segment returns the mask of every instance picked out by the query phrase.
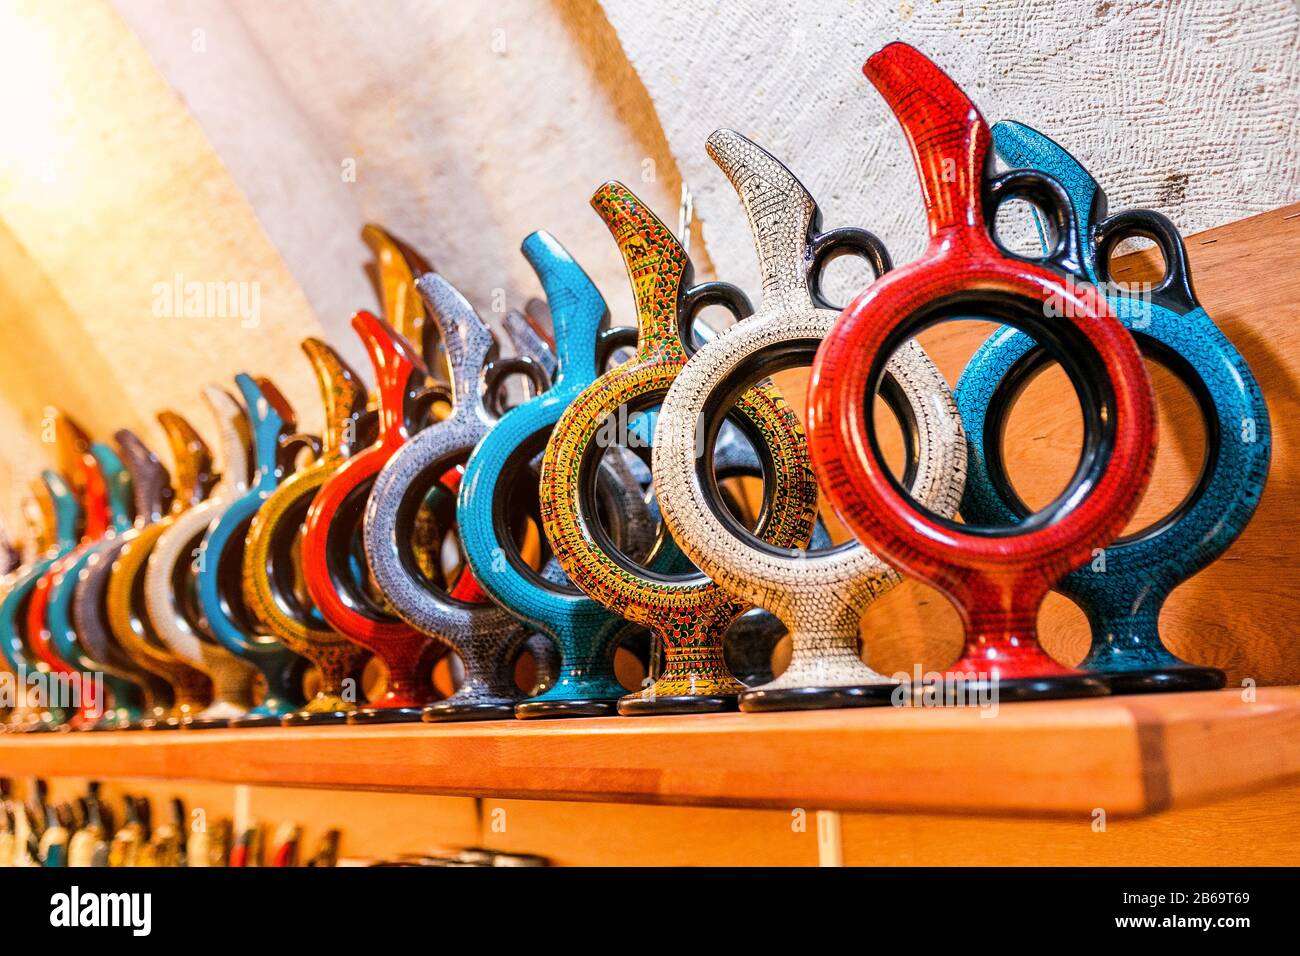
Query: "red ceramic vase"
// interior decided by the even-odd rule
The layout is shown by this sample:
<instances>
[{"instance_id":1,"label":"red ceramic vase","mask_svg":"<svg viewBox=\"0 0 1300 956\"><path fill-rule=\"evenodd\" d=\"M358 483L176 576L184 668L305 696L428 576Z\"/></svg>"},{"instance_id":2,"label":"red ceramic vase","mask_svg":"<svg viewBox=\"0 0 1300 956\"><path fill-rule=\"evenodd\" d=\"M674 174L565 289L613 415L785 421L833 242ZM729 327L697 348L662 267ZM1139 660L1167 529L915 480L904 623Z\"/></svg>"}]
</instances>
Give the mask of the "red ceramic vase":
<instances>
[{"instance_id":1,"label":"red ceramic vase","mask_svg":"<svg viewBox=\"0 0 1300 956\"><path fill-rule=\"evenodd\" d=\"M894 42L871 57L863 69L897 117L909 142L922 189L931 237L921 258L876 280L847 307L817 352L810 382L808 430L814 466L821 485L856 536L891 564L944 592L957 608L965 627L964 652L942 678L920 689L938 701L995 693L1001 700L1105 694L1101 683L1050 658L1037 640L1036 621L1041 603L1059 578L1097 554L1120 534L1146 487L1154 457L1155 425L1151 387L1137 346L1094 287L1068 281L1054 267L1077 253L1078 243L1065 190L1047 175L1021 170L994 179L989 170L990 129L972 102L936 65L911 46ZM939 321L973 315L1019 326L1040 341L1071 377L1085 414L1084 452L1069 488L1037 515L1009 530L972 528L925 511L909 497L884 463L869 414L888 359L903 342ZM996 205L1012 198L1029 198L1050 217L1058 242L1047 260L1027 260L1008 254L990 230Z\"/></svg>"},{"instance_id":2,"label":"red ceramic vase","mask_svg":"<svg viewBox=\"0 0 1300 956\"><path fill-rule=\"evenodd\" d=\"M319 490L308 513L302 543L303 576L311 598L330 626L353 642L374 652L388 668L386 693L349 717L350 722L384 722L419 721L424 707L435 699L431 678L432 666L447 648L404 622L362 592L350 565L350 547L360 529L369 492L378 473L418 427L420 397L429 376L417 350L387 322L364 310L353 317L353 328L365 343L375 372L379 402L377 441L347 461ZM454 596L466 600L482 599L476 584L465 574ZM442 479L454 493L460 472L455 470Z\"/></svg>"}]
</instances>

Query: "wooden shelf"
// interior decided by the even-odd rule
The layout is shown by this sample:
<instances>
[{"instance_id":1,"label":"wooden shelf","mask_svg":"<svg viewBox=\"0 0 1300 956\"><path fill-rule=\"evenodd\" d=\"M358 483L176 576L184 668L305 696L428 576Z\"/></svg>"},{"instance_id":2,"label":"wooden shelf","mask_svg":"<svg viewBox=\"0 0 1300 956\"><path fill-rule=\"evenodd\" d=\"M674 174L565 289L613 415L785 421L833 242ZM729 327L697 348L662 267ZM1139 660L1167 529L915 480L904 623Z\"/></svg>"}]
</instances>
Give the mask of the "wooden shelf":
<instances>
[{"instance_id":1,"label":"wooden shelf","mask_svg":"<svg viewBox=\"0 0 1300 956\"><path fill-rule=\"evenodd\" d=\"M1138 815L1260 790L1300 778L1300 687L1260 688L1250 703L1239 688L1217 692L1006 704L992 716L973 709L880 709L799 713L370 727L187 732L0 736L0 774L118 778L170 778L230 783L380 790L512 798L721 806L930 812L1075 814L1103 806L1109 814Z\"/></svg>"}]
</instances>

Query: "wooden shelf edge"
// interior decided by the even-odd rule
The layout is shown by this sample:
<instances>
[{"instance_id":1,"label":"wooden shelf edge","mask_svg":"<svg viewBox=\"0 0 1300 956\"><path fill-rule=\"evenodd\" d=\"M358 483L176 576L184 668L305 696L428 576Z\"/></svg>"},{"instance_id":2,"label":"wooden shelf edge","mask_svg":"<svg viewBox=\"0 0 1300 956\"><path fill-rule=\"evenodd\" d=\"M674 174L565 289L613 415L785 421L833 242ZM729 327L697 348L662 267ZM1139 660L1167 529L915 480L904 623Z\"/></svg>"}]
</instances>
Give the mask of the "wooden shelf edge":
<instances>
[{"instance_id":1,"label":"wooden shelf edge","mask_svg":"<svg viewBox=\"0 0 1300 956\"><path fill-rule=\"evenodd\" d=\"M100 734L0 735L0 774L118 778L151 778L512 798L748 807L1053 815L1091 813L1137 815L1264 789L1300 777L1300 687L1259 688L1252 702L1238 689L1204 693L1007 704L990 717L973 710L892 708L798 713L397 726Z\"/></svg>"}]
</instances>

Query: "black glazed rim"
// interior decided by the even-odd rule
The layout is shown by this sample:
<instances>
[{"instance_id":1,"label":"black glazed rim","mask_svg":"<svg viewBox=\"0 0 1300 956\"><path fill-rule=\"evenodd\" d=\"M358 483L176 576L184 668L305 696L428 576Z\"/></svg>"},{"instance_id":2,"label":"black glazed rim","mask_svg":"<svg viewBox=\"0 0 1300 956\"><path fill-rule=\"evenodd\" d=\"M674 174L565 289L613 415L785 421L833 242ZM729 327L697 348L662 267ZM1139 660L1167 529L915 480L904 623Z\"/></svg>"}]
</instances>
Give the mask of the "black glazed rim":
<instances>
[{"instance_id":1,"label":"black glazed rim","mask_svg":"<svg viewBox=\"0 0 1300 956\"><path fill-rule=\"evenodd\" d=\"M805 687L769 688L755 687L741 693L739 697L739 706L742 711L753 712L799 710L814 710L847 707L870 707L890 705L901 684L893 682L838 686L809 685Z\"/></svg>"},{"instance_id":2,"label":"black glazed rim","mask_svg":"<svg viewBox=\"0 0 1300 956\"><path fill-rule=\"evenodd\" d=\"M281 717L280 724L284 727L309 726L315 724L339 724L346 723L350 711L308 711L303 707Z\"/></svg>"},{"instance_id":3,"label":"black glazed rim","mask_svg":"<svg viewBox=\"0 0 1300 956\"><path fill-rule=\"evenodd\" d=\"M1063 368L1074 387L1083 413L1084 434L1079 463L1066 489L1041 510L1011 527L992 528L963 524L937 514L914 500L893 474L885 468L872 416L864 414L862 423L871 453L903 503L939 526L958 534L992 538L1021 536L1056 524L1068 516L1094 489L1109 464L1116 443L1116 399L1111 375L1102 357L1081 329L1067 319L1045 317L1041 299L994 290L969 290L936 298L897 323L890 331L869 370L863 404L880 388L888 360L904 343L930 327L954 319L977 317L1017 328L1031 337Z\"/></svg>"},{"instance_id":4,"label":"black glazed rim","mask_svg":"<svg viewBox=\"0 0 1300 956\"><path fill-rule=\"evenodd\" d=\"M624 349L636 350L638 338L638 328L634 326L622 326L608 327L608 314L602 324L604 328L602 334L598 336L595 357L595 366L598 376L606 370L615 352Z\"/></svg>"},{"instance_id":5,"label":"black glazed rim","mask_svg":"<svg viewBox=\"0 0 1300 956\"><path fill-rule=\"evenodd\" d=\"M642 564L632 561L615 544L598 519L597 483L600 461L605 450L597 446L597 437L602 429L598 429L590 435L581 455L578 482L577 518L585 533L608 558L621 568L634 576L654 583L683 587L699 586L711 583L711 579L698 570L683 574L666 574L651 567L663 552L669 536L666 524L661 527L661 531ZM763 486L762 506L757 519L757 527L762 528L768 523L775 497L775 484L773 480L776 470L770 449L762 439L753 423L738 413L732 413L727 419L738 428L754 448L759 461ZM655 388L631 399L622 406L628 419L637 414L646 412L660 405L668 390L664 388ZM648 459L650 448L640 449L627 447L639 456ZM618 409L608 412L607 418L617 416Z\"/></svg>"},{"instance_id":6,"label":"black glazed rim","mask_svg":"<svg viewBox=\"0 0 1300 956\"><path fill-rule=\"evenodd\" d=\"M113 653L108 622L106 596L108 582L114 563L127 542L119 535L113 546L102 552L98 562L89 566L85 571L85 578L75 586L74 620L78 618L77 604L84 603L90 610L79 612L86 617L86 628L77 627L78 641L94 661L112 664L120 669L124 669L118 656ZM140 683L131 677L132 682Z\"/></svg>"},{"instance_id":7,"label":"black glazed rim","mask_svg":"<svg viewBox=\"0 0 1300 956\"><path fill-rule=\"evenodd\" d=\"M676 309L676 329L678 339L687 358L692 357L706 342L695 332L695 321L707 307L716 306L727 310L737 322L753 315L753 307L745 293L733 284L720 281L710 281L694 285L694 269L692 261L686 255L684 268L679 281Z\"/></svg>"},{"instance_id":8,"label":"black glazed rim","mask_svg":"<svg viewBox=\"0 0 1300 956\"><path fill-rule=\"evenodd\" d=\"M400 723L420 723L426 705L417 705L393 707L366 705L347 714L346 724L353 725Z\"/></svg>"},{"instance_id":9,"label":"black glazed rim","mask_svg":"<svg viewBox=\"0 0 1300 956\"><path fill-rule=\"evenodd\" d=\"M552 718L613 716L617 715L618 698L608 698L533 699L521 701L514 706L514 715L520 719L545 719Z\"/></svg>"},{"instance_id":10,"label":"black glazed rim","mask_svg":"<svg viewBox=\"0 0 1300 956\"><path fill-rule=\"evenodd\" d=\"M583 592L572 584L565 586L545 578L522 558L510 525L526 513L535 520L539 534L544 535L537 490L528 475L531 463L546 446L556 423L552 422L538 428L518 443L501 464L492 491L491 508L493 536L500 551L515 572L537 589L562 597L584 598ZM517 494L521 488L527 489L524 495Z\"/></svg>"},{"instance_id":11,"label":"black glazed rim","mask_svg":"<svg viewBox=\"0 0 1300 956\"><path fill-rule=\"evenodd\" d=\"M1084 672L1020 677L999 679L995 686L990 679L967 683L965 689L967 694L987 692L992 693L994 685L1000 703L1037 700L1109 696L1110 690L1103 674L1088 671ZM938 702L950 706L974 706L955 702L940 688L932 688L924 684L912 686L911 691L912 698L938 697Z\"/></svg>"},{"instance_id":12,"label":"black glazed rim","mask_svg":"<svg viewBox=\"0 0 1300 956\"><path fill-rule=\"evenodd\" d=\"M304 627L317 630L328 627L313 604L301 601L295 586L297 582L292 550L319 486L307 489L285 508L272 531L268 549L266 575L276 604L282 612Z\"/></svg>"},{"instance_id":13,"label":"black glazed rim","mask_svg":"<svg viewBox=\"0 0 1300 956\"><path fill-rule=\"evenodd\" d=\"M1222 689L1226 683L1226 673L1216 667L1187 664L1179 664L1136 671L1118 671L1090 670L1086 672L1104 682L1113 694L1120 695Z\"/></svg>"},{"instance_id":14,"label":"black glazed rim","mask_svg":"<svg viewBox=\"0 0 1300 956\"><path fill-rule=\"evenodd\" d=\"M1220 452L1222 439L1215 403L1202 377L1185 357L1166 344L1140 330L1130 329L1144 357L1159 364L1176 377L1193 396L1205 430L1205 445L1197 477L1177 506L1163 517L1137 532L1116 539L1112 548L1153 539L1177 523L1198 504L1211 483ZM1022 521L1031 513L1014 488L1006 472L1003 456L1004 433L1010 410L1023 390L1050 362L1052 358L1037 344L1017 361L998 384L988 403L984 425L984 455L990 482L1003 503Z\"/></svg>"},{"instance_id":15,"label":"black glazed rim","mask_svg":"<svg viewBox=\"0 0 1300 956\"><path fill-rule=\"evenodd\" d=\"M128 604L128 619L133 631L153 648L170 655L171 652L155 631L146 610L145 585L147 557L137 568L132 580Z\"/></svg>"},{"instance_id":16,"label":"black glazed rim","mask_svg":"<svg viewBox=\"0 0 1300 956\"><path fill-rule=\"evenodd\" d=\"M208 527L206 523L187 541L178 560L174 562L171 571L171 592L174 598L174 607L175 611L195 637L205 644L216 643L202 623L202 613L199 605L196 576L192 556L196 554Z\"/></svg>"},{"instance_id":17,"label":"black glazed rim","mask_svg":"<svg viewBox=\"0 0 1300 956\"><path fill-rule=\"evenodd\" d=\"M395 551L406 578L415 583L423 591L450 606L467 610L480 609L485 605L465 601L452 597L449 591L436 586L421 570L413 548L413 542L417 517L429 494L449 470L465 465L473 449L472 445L461 445L450 449L424 465L407 486L394 514Z\"/></svg>"},{"instance_id":18,"label":"black glazed rim","mask_svg":"<svg viewBox=\"0 0 1300 956\"><path fill-rule=\"evenodd\" d=\"M549 543L545 540L536 475L531 474L531 464L545 448L554 429L553 422L537 429L517 444L500 466L493 488L491 506L494 539L501 553L519 575L540 590L556 596L586 599L584 593L572 583L562 584L546 578L523 559L509 524L531 516L543 538L544 545L549 551ZM600 498L600 474L598 469L595 497L598 503ZM543 554L543 567L547 559ZM596 513L599 517L599 502Z\"/></svg>"},{"instance_id":19,"label":"black glazed rim","mask_svg":"<svg viewBox=\"0 0 1300 956\"><path fill-rule=\"evenodd\" d=\"M734 695L661 695L651 698L634 694L630 694L618 699L617 705L618 713L622 716L644 716L658 714L683 714L727 712L738 710L738 699L741 692Z\"/></svg>"},{"instance_id":20,"label":"black glazed rim","mask_svg":"<svg viewBox=\"0 0 1300 956\"><path fill-rule=\"evenodd\" d=\"M706 501L715 517L734 536L753 549L774 557L796 559L845 553L856 546L856 541L850 540L830 548L805 550L780 547L764 541L740 523L725 506L716 471L712 466L717 439L723 422L739 398L759 381L779 372L811 364L822 340L815 338L800 338L775 342L745 356L706 397L701 413L705 428L704 453L695 459L695 472ZM910 487L916 475L919 440L918 424L901 388L891 375L886 374L881 382L880 393L902 427L905 449L905 471L902 484ZM755 442L766 469L772 452L763 441Z\"/></svg>"},{"instance_id":21,"label":"black glazed rim","mask_svg":"<svg viewBox=\"0 0 1300 956\"><path fill-rule=\"evenodd\" d=\"M257 643L256 635L260 629L255 623L243 597L242 570L246 548L246 537L255 513L251 512L240 520L227 539L227 544L219 556L216 571L216 592L222 611L230 622L251 642Z\"/></svg>"},{"instance_id":22,"label":"black glazed rim","mask_svg":"<svg viewBox=\"0 0 1300 956\"><path fill-rule=\"evenodd\" d=\"M327 530L325 544L325 557L331 584L342 602L348 609L371 620L381 622L395 622L399 619L377 604L350 571L354 540L360 532L367 502L377 476L372 474L351 488L340 503Z\"/></svg>"},{"instance_id":23,"label":"black glazed rim","mask_svg":"<svg viewBox=\"0 0 1300 956\"><path fill-rule=\"evenodd\" d=\"M15 609L13 619L13 627L20 640L29 661L35 657L27 630L26 623L28 619L30 605L36 588L31 587L20 598Z\"/></svg>"},{"instance_id":24,"label":"black glazed rim","mask_svg":"<svg viewBox=\"0 0 1300 956\"><path fill-rule=\"evenodd\" d=\"M426 723L471 722L477 720L498 720L515 719L515 703L506 701L455 701L449 698L425 706L422 712L421 720Z\"/></svg>"}]
</instances>

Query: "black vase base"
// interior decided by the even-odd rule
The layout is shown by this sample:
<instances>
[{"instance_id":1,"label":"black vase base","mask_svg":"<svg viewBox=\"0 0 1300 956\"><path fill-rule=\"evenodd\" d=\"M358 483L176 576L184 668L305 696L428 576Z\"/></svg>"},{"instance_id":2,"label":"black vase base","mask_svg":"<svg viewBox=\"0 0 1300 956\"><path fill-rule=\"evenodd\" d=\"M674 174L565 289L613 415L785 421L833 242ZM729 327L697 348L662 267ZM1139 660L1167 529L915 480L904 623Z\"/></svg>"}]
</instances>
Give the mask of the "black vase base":
<instances>
[{"instance_id":1,"label":"black vase base","mask_svg":"<svg viewBox=\"0 0 1300 956\"><path fill-rule=\"evenodd\" d=\"M497 720L512 719L515 715L515 705L509 702L447 702L436 703L424 708L421 719L426 723L461 722Z\"/></svg>"},{"instance_id":2,"label":"black vase base","mask_svg":"<svg viewBox=\"0 0 1300 956\"><path fill-rule=\"evenodd\" d=\"M182 720L180 724L181 729L198 731L216 729L224 729L230 727L232 718L226 717L200 717L196 716Z\"/></svg>"},{"instance_id":3,"label":"black vase base","mask_svg":"<svg viewBox=\"0 0 1300 956\"><path fill-rule=\"evenodd\" d=\"M347 716L347 725L358 725L408 723L420 722L425 709L422 705L414 707L367 707L358 709Z\"/></svg>"},{"instance_id":4,"label":"black vase base","mask_svg":"<svg viewBox=\"0 0 1300 956\"><path fill-rule=\"evenodd\" d=\"M617 700L605 699L548 699L521 702L514 707L514 716L520 719L540 719L617 716L619 712L619 704Z\"/></svg>"},{"instance_id":5,"label":"black vase base","mask_svg":"<svg viewBox=\"0 0 1300 956\"><path fill-rule=\"evenodd\" d=\"M737 696L728 695L682 695L647 697L630 695L619 700L617 704L617 714L624 716L641 716L702 714L735 711L738 706Z\"/></svg>"},{"instance_id":6,"label":"black vase base","mask_svg":"<svg viewBox=\"0 0 1300 956\"><path fill-rule=\"evenodd\" d=\"M42 722L17 725L10 725L7 732L14 733L26 734L37 733L49 733L54 732L58 729L57 725Z\"/></svg>"},{"instance_id":7,"label":"black vase base","mask_svg":"<svg viewBox=\"0 0 1300 956\"><path fill-rule=\"evenodd\" d=\"M149 731L170 731L179 730L182 725L182 719L173 716L165 718L143 718L140 723L141 729Z\"/></svg>"},{"instance_id":8,"label":"black vase base","mask_svg":"<svg viewBox=\"0 0 1300 956\"><path fill-rule=\"evenodd\" d=\"M251 714L229 720L230 728L245 728L280 727L286 715L280 714Z\"/></svg>"},{"instance_id":9,"label":"black vase base","mask_svg":"<svg viewBox=\"0 0 1300 956\"><path fill-rule=\"evenodd\" d=\"M993 679L964 680L953 689L956 693L949 693L946 686L923 684L912 688L913 701L918 704L952 706L981 706L985 701L1007 702L1100 697L1109 695L1110 690L1103 680L1088 674L1053 674L1030 677Z\"/></svg>"},{"instance_id":10,"label":"black vase base","mask_svg":"<svg viewBox=\"0 0 1300 956\"><path fill-rule=\"evenodd\" d=\"M1120 695L1153 693L1206 691L1222 689L1226 683L1226 674L1217 668L1188 665L1176 666L1137 671L1115 672L1089 672L1106 683L1112 694Z\"/></svg>"},{"instance_id":11,"label":"black vase base","mask_svg":"<svg viewBox=\"0 0 1300 956\"><path fill-rule=\"evenodd\" d=\"M739 698L739 710L746 712L768 712L798 710L813 710L885 706L891 704L900 684L886 683L834 687L823 687L817 686L765 689L757 688L742 693Z\"/></svg>"},{"instance_id":12,"label":"black vase base","mask_svg":"<svg viewBox=\"0 0 1300 956\"><path fill-rule=\"evenodd\" d=\"M138 731L145 729L146 718L135 718L123 721L99 722L85 728L85 732L115 732Z\"/></svg>"},{"instance_id":13,"label":"black vase base","mask_svg":"<svg viewBox=\"0 0 1300 956\"><path fill-rule=\"evenodd\" d=\"M347 724L351 711L297 711L283 716L280 720L280 725L284 727L296 727Z\"/></svg>"}]
</instances>

